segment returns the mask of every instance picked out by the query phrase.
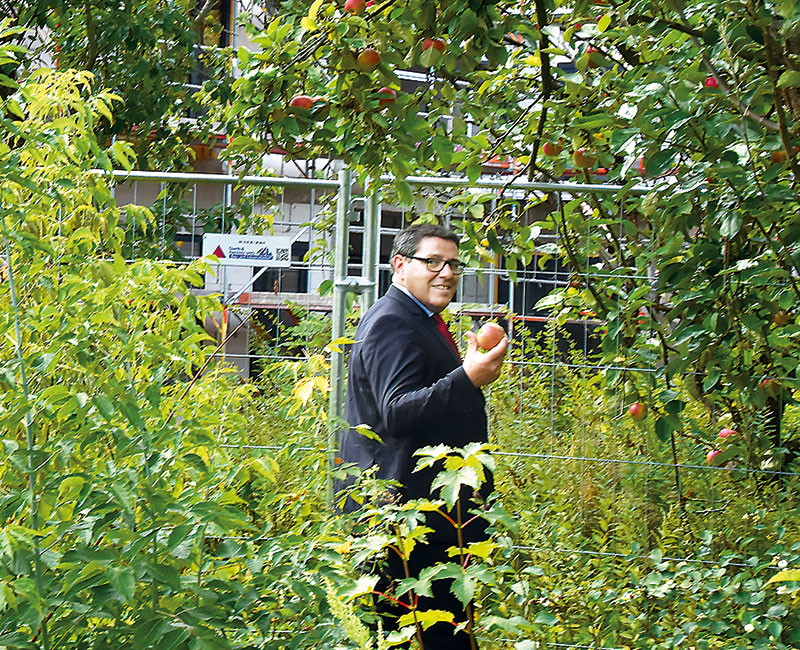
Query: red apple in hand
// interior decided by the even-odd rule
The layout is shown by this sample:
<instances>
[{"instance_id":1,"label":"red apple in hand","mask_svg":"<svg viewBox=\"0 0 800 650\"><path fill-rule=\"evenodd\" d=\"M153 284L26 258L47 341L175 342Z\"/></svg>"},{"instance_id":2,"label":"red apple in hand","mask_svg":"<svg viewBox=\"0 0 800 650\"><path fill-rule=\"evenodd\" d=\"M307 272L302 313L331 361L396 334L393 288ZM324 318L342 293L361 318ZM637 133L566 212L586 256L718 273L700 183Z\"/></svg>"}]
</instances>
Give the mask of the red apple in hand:
<instances>
[{"instance_id":1,"label":"red apple in hand","mask_svg":"<svg viewBox=\"0 0 800 650\"><path fill-rule=\"evenodd\" d=\"M646 404L640 402L636 402L631 404L628 410L629 414L634 420L639 421L643 420L647 414L647 408Z\"/></svg>"},{"instance_id":2,"label":"red apple in hand","mask_svg":"<svg viewBox=\"0 0 800 650\"><path fill-rule=\"evenodd\" d=\"M477 340L478 346L484 350L489 350L493 348L503 339L506 334L503 328L496 323L488 322L481 327L477 333Z\"/></svg>"}]
</instances>

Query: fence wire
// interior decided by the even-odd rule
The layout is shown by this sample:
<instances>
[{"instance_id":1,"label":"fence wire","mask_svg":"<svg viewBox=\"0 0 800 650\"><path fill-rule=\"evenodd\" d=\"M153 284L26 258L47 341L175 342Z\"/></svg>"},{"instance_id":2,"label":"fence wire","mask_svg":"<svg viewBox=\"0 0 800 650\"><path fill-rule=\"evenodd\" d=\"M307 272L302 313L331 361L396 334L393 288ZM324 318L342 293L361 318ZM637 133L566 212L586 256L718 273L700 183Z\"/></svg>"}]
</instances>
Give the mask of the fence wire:
<instances>
[{"instance_id":1,"label":"fence wire","mask_svg":"<svg viewBox=\"0 0 800 650\"><path fill-rule=\"evenodd\" d=\"M574 509L577 530L543 531L528 543L520 539L512 548L522 554L555 554L563 558L607 558L627 563L650 558L648 552L634 553L595 546L592 536L603 525L635 528L638 548L655 550L656 513L676 509L699 520L717 535L727 504L723 479L796 481L800 473L784 468L747 467L732 461L716 467L701 460L715 442L711 424L693 416L678 442L657 440L650 418L634 424L627 414L629 394L608 394L600 388L600 377L608 372L629 373L648 399L663 368L653 355L647 363L628 363L617 336L617 358L613 364L597 362L601 321L586 313L557 325L553 313L535 307L552 289L616 280L622 275L632 281L653 282L656 276L622 268L614 272L596 268L593 241L606 232L587 217L582 235L583 268L567 267L552 251L565 246L560 229L540 236L545 252L513 275L496 255L492 263L465 271L456 296L451 325L457 340L485 319L502 319L510 329L511 349L504 377L486 390L491 439L498 445L498 478L513 516L525 520L550 497L558 496L559 508ZM270 364L307 360L330 326L331 300L319 292L333 281L335 182L327 181L315 188L313 178L282 186L279 179L153 177L122 181L116 188L119 205L136 202L150 205L158 218L160 238L144 238L140 223L128 221L130 258L150 254L183 263L199 258L205 232L254 232L268 222L270 233L292 235L292 262L287 269L231 268L220 266L206 274L204 292L218 292L227 308L216 325L218 338L244 320L242 334L228 345L224 357L257 384ZM380 211L377 269L379 296L390 284L389 252L393 235L419 217L419 211L385 204ZM594 192L612 195L619 187L534 184L523 192L564 222L565 204L579 194ZM441 193L433 202L441 207L454 190L508 191L501 182L470 184L459 179L427 179L416 187ZM351 215L349 276L363 275L360 253L364 238L364 204L357 198L348 208ZM686 556L668 556L663 561L750 568L748 563L699 558L698 549L686 548ZM250 442L223 444L224 448L254 455L282 452L283 444ZM335 454L321 438L316 443L292 447L294 453ZM563 639L564 643L543 642L541 647L600 648ZM533 207L522 212L532 225L549 216ZM623 238L624 201L619 201L616 228L617 237ZM637 325L653 333L652 315L642 312ZM620 291L615 297L619 310L626 306ZM552 200L541 204L542 192L551 193ZM786 417L799 419L792 405ZM249 537L231 537L235 540L257 541Z\"/></svg>"}]
</instances>

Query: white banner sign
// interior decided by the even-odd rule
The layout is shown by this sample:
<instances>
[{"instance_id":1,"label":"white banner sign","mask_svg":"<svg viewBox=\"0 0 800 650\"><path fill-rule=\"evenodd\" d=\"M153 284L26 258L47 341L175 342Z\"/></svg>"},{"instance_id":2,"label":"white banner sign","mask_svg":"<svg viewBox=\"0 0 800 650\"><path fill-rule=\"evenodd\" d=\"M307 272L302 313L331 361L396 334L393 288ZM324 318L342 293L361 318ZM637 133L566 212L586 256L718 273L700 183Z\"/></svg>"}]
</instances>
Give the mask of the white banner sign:
<instances>
[{"instance_id":1,"label":"white banner sign","mask_svg":"<svg viewBox=\"0 0 800 650\"><path fill-rule=\"evenodd\" d=\"M289 267L291 257L291 238L282 236L203 234L202 256L215 255L220 259L221 264L226 265L264 267Z\"/></svg>"}]
</instances>

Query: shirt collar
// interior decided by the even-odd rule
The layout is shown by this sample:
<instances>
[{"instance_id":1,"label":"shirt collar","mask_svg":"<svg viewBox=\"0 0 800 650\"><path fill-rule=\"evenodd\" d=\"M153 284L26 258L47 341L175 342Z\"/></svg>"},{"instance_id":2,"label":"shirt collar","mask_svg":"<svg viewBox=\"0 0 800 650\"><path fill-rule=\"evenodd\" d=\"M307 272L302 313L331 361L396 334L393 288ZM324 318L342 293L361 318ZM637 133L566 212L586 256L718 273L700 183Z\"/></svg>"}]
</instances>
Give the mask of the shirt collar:
<instances>
[{"instance_id":1,"label":"shirt collar","mask_svg":"<svg viewBox=\"0 0 800 650\"><path fill-rule=\"evenodd\" d=\"M429 317L433 316L434 312L427 307L421 302L405 287L398 284L393 283L393 285L408 296L422 309L425 314Z\"/></svg>"}]
</instances>

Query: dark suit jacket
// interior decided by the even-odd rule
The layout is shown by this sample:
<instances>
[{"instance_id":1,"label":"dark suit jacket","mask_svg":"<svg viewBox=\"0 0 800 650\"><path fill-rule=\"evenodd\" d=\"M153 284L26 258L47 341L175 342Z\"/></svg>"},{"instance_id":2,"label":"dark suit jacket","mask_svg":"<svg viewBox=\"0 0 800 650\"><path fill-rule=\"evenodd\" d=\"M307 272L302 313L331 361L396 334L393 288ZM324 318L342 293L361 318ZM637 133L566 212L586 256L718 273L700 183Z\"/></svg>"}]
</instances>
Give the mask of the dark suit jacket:
<instances>
[{"instance_id":1,"label":"dark suit jacket","mask_svg":"<svg viewBox=\"0 0 800 650\"><path fill-rule=\"evenodd\" d=\"M431 483L437 472L434 468L413 473L418 458L412 455L419 448L443 443L458 448L472 442L487 442L485 402L482 392L473 386L461 364L461 360L439 331L432 317L428 317L412 299L393 285L363 317L357 329L350 359L345 418L353 427L365 423L382 438L382 443L368 438L351 429L341 434L340 456L345 463L353 463L364 469L377 465L377 478L398 480L404 487L399 492L403 498L429 497Z\"/></svg>"}]
</instances>

